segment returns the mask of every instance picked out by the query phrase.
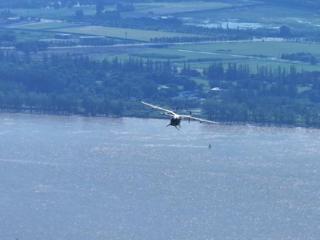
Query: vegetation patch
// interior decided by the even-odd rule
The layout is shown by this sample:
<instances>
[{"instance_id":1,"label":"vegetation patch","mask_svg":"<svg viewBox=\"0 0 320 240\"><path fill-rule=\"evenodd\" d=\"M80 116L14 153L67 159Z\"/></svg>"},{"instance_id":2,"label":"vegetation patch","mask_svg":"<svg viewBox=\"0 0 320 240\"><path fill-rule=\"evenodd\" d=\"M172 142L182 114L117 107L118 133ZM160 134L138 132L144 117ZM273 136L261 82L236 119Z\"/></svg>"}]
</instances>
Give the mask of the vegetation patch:
<instances>
[{"instance_id":1,"label":"vegetation patch","mask_svg":"<svg viewBox=\"0 0 320 240\"><path fill-rule=\"evenodd\" d=\"M198 52L199 54L214 53L225 54L230 56L234 55L253 56L253 55L257 56L261 55L271 57L278 57L280 58L282 54L287 53L295 53L299 51L311 52L315 55L320 55L320 44L296 42L284 41L261 41L257 42L251 41L246 41L242 42L220 42L208 44L201 44L187 45L180 49L184 50L188 50ZM222 52L221 49L228 49L228 51Z\"/></svg>"},{"instance_id":2,"label":"vegetation patch","mask_svg":"<svg viewBox=\"0 0 320 240\"><path fill-rule=\"evenodd\" d=\"M166 38L175 37L195 37L195 35L189 34L178 33L161 31L156 31L126 28L111 27L97 26L84 26L82 27L78 27L66 28L60 29L61 32L70 33L82 34L93 35L104 36L116 38L135 40L142 41L150 41L154 38L159 38L168 37Z\"/></svg>"},{"instance_id":3,"label":"vegetation patch","mask_svg":"<svg viewBox=\"0 0 320 240\"><path fill-rule=\"evenodd\" d=\"M209 44L193 44L175 47L174 47L181 55L185 56L185 60L189 62L210 62L206 60L212 58L227 62L239 61L250 64L253 69L258 65L272 65L276 67L280 65L285 66L296 65L298 69L311 70L311 71L320 69L320 67L315 60L320 54L320 44L310 43L288 42L289 41L277 42L247 42L220 42ZM301 63L297 63L297 57L302 58L301 54L297 55L295 54L300 51L312 52L312 59L308 54L308 57L304 55L303 58L306 61L301 61ZM221 49L228 49L228 51L221 51Z\"/></svg>"},{"instance_id":4,"label":"vegetation patch","mask_svg":"<svg viewBox=\"0 0 320 240\"><path fill-rule=\"evenodd\" d=\"M171 14L187 12L191 12L224 8L233 6L234 5L230 3L220 2L195 2L197 1L191 2L187 2L183 1L185 2L161 2L143 3L139 3L135 4L136 12L154 14L158 15Z\"/></svg>"},{"instance_id":5,"label":"vegetation patch","mask_svg":"<svg viewBox=\"0 0 320 240\"><path fill-rule=\"evenodd\" d=\"M317 58L312 54L311 53L299 52L300 53L286 54L282 54L282 59L305 62L315 65L316 64L319 62Z\"/></svg>"},{"instance_id":6,"label":"vegetation patch","mask_svg":"<svg viewBox=\"0 0 320 240\"><path fill-rule=\"evenodd\" d=\"M160 54L158 53L138 53L134 54L131 54L131 56L144 58L157 59L169 59L171 60L184 58L183 56L179 55Z\"/></svg>"},{"instance_id":7,"label":"vegetation patch","mask_svg":"<svg viewBox=\"0 0 320 240\"><path fill-rule=\"evenodd\" d=\"M236 24L237 23L251 23L264 25L270 27L279 27L282 25L287 25L294 28L308 28L315 29L319 22L319 13L316 13L314 10L305 8L295 8L283 6L277 6L270 4L256 4L255 6L224 9L218 11L210 9L206 11L198 12L192 12L180 14L179 16L183 15L183 16L195 19L195 22L202 23L205 21L211 23L218 23L222 21L233 23L234 20Z\"/></svg>"},{"instance_id":8,"label":"vegetation patch","mask_svg":"<svg viewBox=\"0 0 320 240\"><path fill-rule=\"evenodd\" d=\"M78 26L75 24L69 23L61 21L39 21L41 22L36 22L24 24L12 25L9 27L12 28L26 30L48 30L65 28L69 27Z\"/></svg>"}]
</instances>

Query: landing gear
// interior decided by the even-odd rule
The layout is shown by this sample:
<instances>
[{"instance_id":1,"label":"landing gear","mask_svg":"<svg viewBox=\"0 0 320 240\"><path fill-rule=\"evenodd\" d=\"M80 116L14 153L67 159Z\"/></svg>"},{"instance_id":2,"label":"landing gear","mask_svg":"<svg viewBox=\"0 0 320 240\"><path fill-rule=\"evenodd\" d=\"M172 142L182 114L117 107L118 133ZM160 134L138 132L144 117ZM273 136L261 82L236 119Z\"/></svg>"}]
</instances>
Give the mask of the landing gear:
<instances>
[{"instance_id":1,"label":"landing gear","mask_svg":"<svg viewBox=\"0 0 320 240\"><path fill-rule=\"evenodd\" d=\"M167 125L167 127L172 126L176 128L178 130L180 130L180 125L172 125L171 123Z\"/></svg>"}]
</instances>

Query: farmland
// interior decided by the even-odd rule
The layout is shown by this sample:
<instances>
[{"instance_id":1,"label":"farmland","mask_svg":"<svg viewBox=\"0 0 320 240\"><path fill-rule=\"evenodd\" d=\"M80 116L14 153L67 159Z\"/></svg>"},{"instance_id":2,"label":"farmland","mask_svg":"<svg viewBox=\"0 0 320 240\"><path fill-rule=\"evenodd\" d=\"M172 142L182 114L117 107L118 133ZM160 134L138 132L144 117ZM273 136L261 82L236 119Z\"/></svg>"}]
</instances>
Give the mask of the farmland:
<instances>
[{"instance_id":1,"label":"farmland","mask_svg":"<svg viewBox=\"0 0 320 240\"><path fill-rule=\"evenodd\" d=\"M196 35L179 33L159 31L142 30L138 29L120 28L113 27L93 26L84 26L82 27L76 27L66 28L60 29L60 32L77 34L92 35L102 36L116 38L120 38L133 40L144 41L150 41L154 38L159 38L168 37L166 38L175 37L196 37Z\"/></svg>"},{"instance_id":2,"label":"farmland","mask_svg":"<svg viewBox=\"0 0 320 240\"><path fill-rule=\"evenodd\" d=\"M320 45L312 43L286 42L271 41L269 42L253 42L236 42L218 43L194 45L186 45L182 47L176 47L175 49L184 54L187 60L195 63L200 62L205 65L209 63L205 61L200 61L209 58L214 58L224 62L230 62L247 63L252 66L253 70L258 65L269 65L275 67L279 65L284 66L296 65L298 68L306 70L319 70L320 66L316 65L312 65L307 63L288 61L281 59L281 55L290 53L305 52L311 53L320 58Z\"/></svg>"},{"instance_id":3,"label":"farmland","mask_svg":"<svg viewBox=\"0 0 320 240\"><path fill-rule=\"evenodd\" d=\"M287 42L289 41L248 41L244 42L220 42L209 44L201 44L187 45L180 49L196 52L200 54L208 54L212 53L224 56L235 57L243 56L270 57L280 58L282 54L286 53L305 52L311 52L316 55L320 55L320 45L313 43Z\"/></svg>"},{"instance_id":4,"label":"farmland","mask_svg":"<svg viewBox=\"0 0 320 240\"><path fill-rule=\"evenodd\" d=\"M114 27L96 26L77 26L74 24L63 22L41 22L31 23L20 25L14 26L14 28L25 30L42 30L58 32L86 35L103 36L113 38L118 38L134 40L141 41L150 41L154 38L158 38L185 37L198 37L197 35L180 33L161 31L143 30L139 29L125 28Z\"/></svg>"},{"instance_id":5,"label":"farmland","mask_svg":"<svg viewBox=\"0 0 320 240\"><path fill-rule=\"evenodd\" d=\"M299 69L314 71L320 69L318 64L313 65L303 62L285 60L281 58L282 54L289 54L307 52L320 59L320 48L319 44L307 42L281 41L255 41L213 42L209 44L192 43L178 44L173 43L161 48L153 47L149 45L136 47L131 45L121 47L98 48L97 52L93 49L83 49L83 54L99 59L118 57L122 59L133 57L163 61L169 60L180 66L185 62L198 69L205 68L214 62L220 61L224 63L233 62L249 64L254 71L257 65L265 65L273 67L281 66L288 67L293 64ZM260 27L266 26L275 28L281 24L288 24L296 27L307 26L316 26L319 22L318 13L309 14L311 10L277 7L252 1L236 1L195 2L191 1L186 3L178 2L140 2L134 4L134 11L121 13L124 18L128 17L151 16L155 17L171 15L184 19L189 23L200 23L206 20L209 25L213 23L224 22L239 24L246 22L250 25ZM39 17L44 16L52 18L51 20L46 19L39 22L34 22L12 26L13 29L17 29L30 39L31 33L37 36L51 36L55 33L68 33L77 36L87 35L145 42L149 42L156 38L166 38L201 37L201 35L182 33L175 30L170 31L164 30L148 30L136 28L107 26L100 26L87 23L79 23L63 20L75 14L75 10L83 10L85 15L92 16L96 13L93 5L79 7L55 9L18 9L12 10L24 16L34 16ZM115 5L106 5L105 10L109 11L115 9ZM65 48L65 51L73 52L73 48ZM77 48L76 53L82 52Z\"/></svg>"},{"instance_id":6,"label":"farmland","mask_svg":"<svg viewBox=\"0 0 320 240\"><path fill-rule=\"evenodd\" d=\"M172 46L168 48L141 48L137 49L133 48L129 48L126 50L126 54L122 53L121 57L129 56L147 58L157 60L169 60L179 65L187 62L192 66L196 68L204 68L214 62L225 62L223 63L234 62L248 64L255 70L258 65L266 65L272 67L282 66L287 68L294 64L298 69L309 70L320 70L320 66L301 62L290 61L281 59L281 55L284 54L302 52L309 52L318 57L320 57L320 44L292 42L280 42L274 41L272 42L219 42L208 44L188 44Z\"/></svg>"},{"instance_id":7,"label":"farmland","mask_svg":"<svg viewBox=\"0 0 320 240\"><path fill-rule=\"evenodd\" d=\"M57 21L59 20L54 21L50 20L52 21L45 21L35 22L24 24L16 24L9 26L9 28L25 30L36 30L40 31L45 30L51 30L65 28L69 27L76 26L76 24L69 23L62 21Z\"/></svg>"},{"instance_id":8,"label":"farmland","mask_svg":"<svg viewBox=\"0 0 320 240\"><path fill-rule=\"evenodd\" d=\"M152 48L148 45L137 48L133 46L124 47L123 49L116 48L112 50L112 55L109 47L107 51L102 51L100 55L95 51L91 54L86 49L83 53L91 55L98 59L108 58L118 56L121 58L138 57L159 60L170 60L179 65L186 61L196 68L205 68L213 62L221 61L225 63L230 62L247 63L254 69L258 65L283 66L288 67L293 64L299 69L308 70L319 70L320 66L301 62L288 61L281 58L281 54L289 54L303 52L311 53L316 57L320 58L320 45L316 43L285 41L255 41L213 42L209 44L192 43L178 44L169 44L164 48ZM156 31L115 27L95 26L78 26L74 24L63 22L41 22L37 23L26 24L15 27L25 31L30 30L35 31L34 34L38 33L52 33L59 32L80 35L91 35L148 42L153 38L170 37L191 37L197 35L162 31Z\"/></svg>"},{"instance_id":9,"label":"farmland","mask_svg":"<svg viewBox=\"0 0 320 240\"><path fill-rule=\"evenodd\" d=\"M144 2L135 4L135 11L130 13L126 13L125 16L133 16L156 15L165 15L182 13L189 12L199 12L203 11L221 9L231 7L239 4L234 4L222 2L190 2Z\"/></svg>"},{"instance_id":10,"label":"farmland","mask_svg":"<svg viewBox=\"0 0 320 240\"><path fill-rule=\"evenodd\" d=\"M319 64L314 65L309 63L282 59L280 55L290 53L307 52L312 53L315 57L320 57L320 46L317 44L313 44L289 42L218 42L209 44L196 44L190 43L175 45L174 44L164 48L153 47L148 45L128 45L128 47L111 46L104 48L100 47L94 48L83 48L83 50L77 48L73 51L71 47L68 51L72 52L76 51L77 53L81 52L95 59L101 60L105 59L112 60L115 56L119 59L127 59L130 57L146 59L151 59L157 61L170 61L178 66L183 66L186 62L192 67L198 69L203 69L207 67L212 63L221 62L225 64L234 62L235 63L248 64L253 72L256 70L257 66L268 66L272 68L282 67L289 68L293 65L299 70L311 71L320 70Z\"/></svg>"},{"instance_id":11,"label":"farmland","mask_svg":"<svg viewBox=\"0 0 320 240\"><path fill-rule=\"evenodd\" d=\"M209 26L213 23L220 23L229 22L229 24L236 23L240 24L245 23L258 24L263 27L273 28L278 27L285 24L296 29L303 28L318 29L320 22L320 16L319 12L313 12L308 9L301 9L284 7L265 4L257 4L257 5L248 7L234 8L228 8L217 11L217 10L210 9L203 11L199 12L177 13L176 16L179 17L184 17L189 18L191 23L203 23Z\"/></svg>"},{"instance_id":12,"label":"farmland","mask_svg":"<svg viewBox=\"0 0 320 240\"><path fill-rule=\"evenodd\" d=\"M2 24L6 25L2 33L2 49L15 55L22 60L37 60L36 64L31 65L27 62L24 67L26 73L43 65L39 79L52 67L51 73L45 78L47 82L38 89L38 84L43 82L33 82L34 92L46 91L44 96L55 104L55 100L48 92L55 89L64 89L69 86L68 94L63 93L58 96L68 104L68 108L55 108L64 111L84 112L95 114L105 113L109 106L101 104L112 99L114 106L121 104L130 116L135 116L135 107L132 100L148 98L152 101L162 101L170 105L173 101L183 106L204 108L210 117L214 116L223 121L245 121L287 123L302 125L320 125L317 113L320 99L318 95L319 85L320 57L319 12L304 8L299 8L262 2L225 0L199 2L193 1L181 2L168 0L168 2L148 1L107 5L99 8L93 5L54 9L49 7L45 9L12 9L13 15L6 11L2 13ZM19 89L20 77L19 68L15 67L9 71L17 72L16 85L25 100L25 95L35 103L38 99ZM11 54L2 54L4 62L10 60ZM61 86L55 79L64 79ZM21 106L9 101L8 105ZM70 70L68 66L74 66L71 72L64 73ZM16 99L10 95L7 99ZM207 106L200 106L206 101ZM20 61L15 64L20 67Z\"/></svg>"}]
</instances>

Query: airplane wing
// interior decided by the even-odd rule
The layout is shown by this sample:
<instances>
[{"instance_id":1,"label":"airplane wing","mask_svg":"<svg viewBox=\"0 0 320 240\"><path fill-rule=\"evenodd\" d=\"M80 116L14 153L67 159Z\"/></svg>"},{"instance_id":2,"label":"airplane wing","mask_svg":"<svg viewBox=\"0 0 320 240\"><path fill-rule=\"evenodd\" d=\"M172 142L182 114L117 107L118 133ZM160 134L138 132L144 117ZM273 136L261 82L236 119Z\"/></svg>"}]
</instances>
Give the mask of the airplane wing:
<instances>
[{"instance_id":1,"label":"airplane wing","mask_svg":"<svg viewBox=\"0 0 320 240\"><path fill-rule=\"evenodd\" d=\"M212 121L208 120L195 117L188 115L179 115L183 118L181 119L185 119L189 121L197 121L201 123L213 124L217 124L217 122Z\"/></svg>"},{"instance_id":2,"label":"airplane wing","mask_svg":"<svg viewBox=\"0 0 320 240\"><path fill-rule=\"evenodd\" d=\"M145 105L154 109L159 110L171 115L175 115L177 114L172 111L167 109L165 109L163 108L158 106L147 103L142 101L141 103Z\"/></svg>"}]
</instances>

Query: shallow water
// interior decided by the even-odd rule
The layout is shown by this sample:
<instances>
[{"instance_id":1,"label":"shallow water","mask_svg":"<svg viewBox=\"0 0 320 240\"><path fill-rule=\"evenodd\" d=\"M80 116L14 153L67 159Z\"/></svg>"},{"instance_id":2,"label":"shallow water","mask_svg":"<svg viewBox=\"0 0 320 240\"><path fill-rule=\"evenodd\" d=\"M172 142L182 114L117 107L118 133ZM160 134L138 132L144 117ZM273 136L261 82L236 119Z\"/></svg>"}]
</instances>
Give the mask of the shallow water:
<instances>
[{"instance_id":1,"label":"shallow water","mask_svg":"<svg viewBox=\"0 0 320 240\"><path fill-rule=\"evenodd\" d=\"M148 239L240 239L317 239L320 235L320 131L315 129L217 125L207 126L195 123L185 123L180 131L166 127L166 120L93 118L29 115L19 114L0 114L0 240L32 240L36 239L57 240Z\"/></svg>"}]
</instances>

